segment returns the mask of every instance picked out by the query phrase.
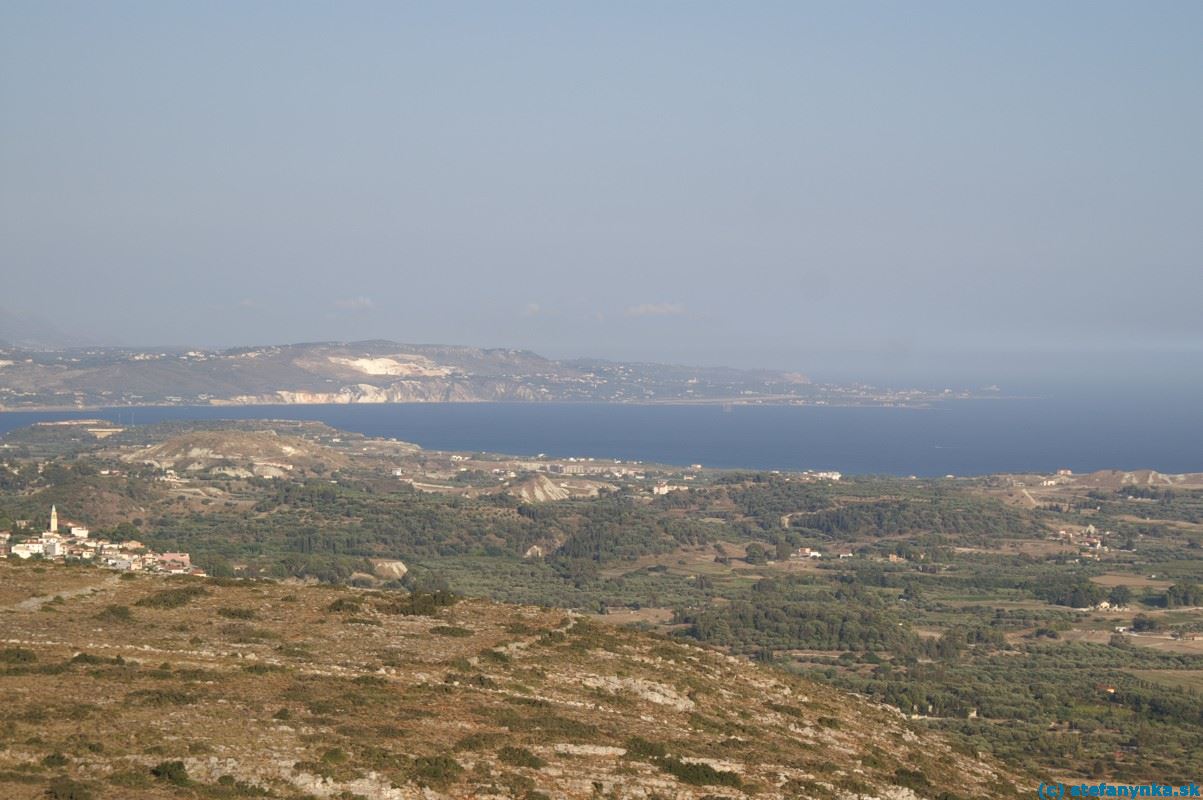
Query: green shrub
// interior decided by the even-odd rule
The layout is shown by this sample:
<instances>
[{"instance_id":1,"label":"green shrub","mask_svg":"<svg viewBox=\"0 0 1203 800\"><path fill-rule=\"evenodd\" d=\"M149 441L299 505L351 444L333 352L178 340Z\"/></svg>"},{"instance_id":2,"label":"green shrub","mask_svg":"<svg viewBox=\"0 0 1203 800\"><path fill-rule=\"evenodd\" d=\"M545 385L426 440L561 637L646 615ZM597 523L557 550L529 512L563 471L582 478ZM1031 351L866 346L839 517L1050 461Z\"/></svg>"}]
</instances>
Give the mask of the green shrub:
<instances>
[{"instance_id":1,"label":"green shrub","mask_svg":"<svg viewBox=\"0 0 1203 800\"><path fill-rule=\"evenodd\" d=\"M327 749L322 755L321 759L324 763L337 765L345 763L349 758L347 753L340 748L336 748Z\"/></svg>"},{"instance_id":2,"label":"green shrub","mask_svg":"<svg viewBox=\"0 0 1203 800\"><path fill-rule=\"evenodd\" d=\"M444 684L457 684L482 688L497 688L497 682L482 673L470 674L448 673L444 678Z\"/></svg>"},{"instance_id":3,"label":"green shrub","mask_svg":"<svg viewBox=\"0 0 1203 800\"><path fill-rule=\"evenodd\" d=\"M667 756L667 752L665 746L659 742L653 742L637 736L629 738L626 744L627 755L633 758L648 759L663 758Z\"/></svg>"},{"instance_id":4,"label":"green shrub","mask_svg":"<svg viewBox=\"0 0 1203 800\"><path fill-rule=\"evenodd\" d=\"M97 656L84 652L80 652L73 656L71 660L71 664L102 665L122 666L126 663L123 657L119 655L111 658Z\"/></svg>"},{"instance_id":5,"label":"green shrub","mask_svg":"<svg viewBox=\"0 0 1203 800\"><path fill-rule=\"evenodd\" d=\"M179 786L187 786L190 782L185 765L182 761L177 760L161 762L151 769L151 774L160 780Z\"/></svg>"},{"instance_id":6,"label":"green shrub","mask_svg":"<svg viewBox=\"0 0 1203 800\"><path fill-rule=\"evenodd\" d=\"M517 767L526 767L536 769L543 767L546 762L542 759L524 747L505 746L498 751L498 759L502 762Z\"/></svg>"},{"instance_id":7,"label":"green shrub","mask_svg":"<svg viewBox=\"0 0 1203 800\"><path fill-rule=\"evenodd\" d=\"M108 777L108 781L111 785L134 789L139 789L148 787L151 781L150 777L144 772L140 770L129 770L127 771L115 772Z\"/></svg>"},{"instance_id":8,"label":"green shrub","mask_svg":"<svg viewBox=\"0 0 1203 800\"><path fill-rule=\"evenodd\" d=\"M465 736L456 743L454 749L466 751L475 751L485 749L505 738L502 734L487 732L476 732Z\"/></svg>"},{"instance_id":9,"label":"green shrub","mask_svg":"<svg viewBox=\"0 0 1203 800\"><path fill-rule=\"evenodd\" d=\"M684 783L695 785L721 785L735 787L741 786L742 782L740 777L737 773L717 770L708 764L700 763L686 762L676 758L670 758L658 759L655 764Z\"/></svg>"},{"instance_id":10,"label":"green shrub","mask_svg":"<svg viewBox=\"0 0 1203 800\"><path fill-rule=\"evenodd\" d=\"M309 773L329 779L333 779L336 773L335 768L330 765L317 761L300 760L294 763L293 768L296 771Z\"/></svg>"},{"instance_id":11,"label":"green shrub","mask_svg":"<svg viewBox=\"0 0 1203 800\"><path fill-rule=\"evenodd\" d=\"M223 624L220 629L221 636L229 638L233 643L256 643L261 641L279 639L278 635L272 631L254 626L241 622Z\"/></svg>"},{"instance_id":12,"label":"green shrub","mask_svg":"<svg viewBox=\"0 0 1203 800\"><path fill-rule=\"evenodd\" d=\"M456 779L463 773L464 769L454 758L443 754L434 756L425 756L414 759L413 766L414 775L419 783L445 783Z\"/></svg>"},{"instance_id":13,"label":"green shrub","mask_svg":"<svg viewBox=\"0 0 1203 800\"><path fill-rule=\"evenodd\" d=\"M457 637L462 638L471 636L473 632L469 629L457 626L441 625L431 627L430 631L432 634L449 637Z\"/></svg>"},{"instance_id":14,"label":"green shrub","mask_svg":"<svg viewBox=\"0 0 1203 800\"><path fill-rule=\"evenodd\" d=\"M504 627L508 633L516 635L529 635L534 633L538 630L525 622L518 621L509 623Z\"/></svg>"},{"instance_id":15,"label":"green shrub","mask_svg":"<svg viewBox=\"0 0 1203 800\"><path fill-rule=\"evenodd\" d=\"M59 752L55 752L44 757L41 761L42 765L51 768L57 768L67 766L68 760L65 755Z\"/></svg>"},{"instance_id":16,"label":"green shrub","mask_svg":"<svg viewBox=\"0 0 1203 800\"><path fill-rule=\"evenodd\" d=\"M37 662L37 657L34 651L17 647L12 647L0 650L0 663L15 664L25 664Z\"/></svg>"},{"instance_id":17,"label":"green shrub","mask_svg":"<svg viewBox=\"0 0 1203 800\"><path fill-rule=\"evenodd\" d=\"M377 605L377 610L383 613L413 616L432 616L439 608L449 607L458 601L458 597L448 591L437 590L433 592L415 592L399 600L389 603Z\"/></svg>"},{"instance_id":18,"label":"green shrub","mask_svg":"<svg viewBox=\"0 0 1203 800\"><path fill-rule=\"evenodd\" d=\"M381 737L387 739L403 738L408 735L406 730L397 726L387 723L375 727L375 732L377 737Z\"/></svg>"},{"instance_id":19,"label":"green shrub","mask_svg":"<svg viewBox=\"0 0 1203 800\"><path fill-rule=\"evenodd\" d=\"M217 785L221 788L219 796L256 797L268 797L272 794L265 789L250 783L239 781L233 776L228 774L220 776L217 780Z\"/></svg>"},{"instance_id":20,"label":"green shrub","mask_svg":"<svg viewBox=\"0 0 1203 800\"><path fill-rule=\"evenodd\" d=\"M538 732L544 740L560 740L593 741L599 733L597 727L589 723L557 715L549 711L538 709L518 711L512 709L504 708L490 710L497 723L515 732Z\"/></svg>"},{"instance_id":21,"label":"green shrub","mask_svg":"<svg viewBox=\"0 0 1203 800\"><path fill-rule=\"evenodd\" d=\"M128 623L133 621L133 615L131 610L128 606L120 605L110 604L95 615L95 619L106 622Z\"/></svg>"},{"instance_id":22,"label":"green shrub","mask_svg":"<svg viewBox=\"0 0 1203 800\"><path fill-rule=\"evenodd\" d=\"M894 774L894 781L897 785L911 789L918 793L924 793L931 788L931 784L922 771L899 767Z\"/></svg>"},{"instance_id":23,"label":"green shrub","mask_svg":"<svg viewBox=\"0 0 1203 800\"><path fill-rule=\"evenodd\" d=\"M498 664L508 664L512 662L512 658L504 652L497 650L488 648L481 651L479 655L483 659Z\"/></svg>"},{"instance_id":24,"label":"green shrub","mask_svg":"<svg viewBox=\"0 0 1203 800\"><path fill-rule=\"evenodd\" d=\"M769 702L765 705L771 709L785 715L797 718L805 718L805 713L801 708L792 705Z\"/></svg>"},{"instance_id":25,"label":"green shrub","mask_svg":"<svg viewBox=\"0 0 1203 800\"><path fill-rule=\"evenodd\" d=\"M162 689L134 690L126 695L126 700L141 705L151 707L162 707L194 704L199 699L198 695L178 690Z\"/></svg>"},{"instance_id":26,"label":"green shrub","mask_svg":"<svg viewBox=\"0 0 1203 800\"><path fill-rule=\"evenodd\" d=\"M260 675L285 671L284 667L272 664L252 663L254 664L246 664L241 667L243 671L250 674Z\"/></svg>"},{"instance_id":27,"label":"green shrub","mask_svg":"<svg viewBox=\"0 0 1203 800\"><path fill-rule=\"evenodd\" d=\"M210 594L205 588L198 586L189 586L162 590L136 601L135 605L141 607L164 609L171 609L183 607L199 597Z\"/></svg>"},{"instance_id":28,"label":"green shrub","mask_svg":"<svg viewBox=\"0 0 1203 800\"><path fill-rule=\"evenodd\" d=\"M87 785L73 780L65 776L61 776L51 781L45 792L46 797L52 800L92 800L93 794Z\"/></svg>"},{"instance_id":29,"label":"green shrub","mask_svg":"<svg viewBox=\"0 0 1203 800\"><path fill-rule=\"evenodd\" d=\"M628 757L646 760L685 783L696 785L719 785L739 787L743 784L738 773L717 770L708 764L687 762L675 757L667 755L667 749L663 743L655 742L636 736L627 740L626 747Z\"/></svg>"},{"instance_id":30,"label":"green shrub","mask_svg":"<svg viewBox=\"0 0 1203 800\"><path fill-rule=\"evenodd\" d=\"M377 675L361 675L352 679L352 683L361 686L366 686L380 688L384 688L390 685L388 680Z\"/></svg>"},{"instance_id":31,"label":"green shrub","mask_svg":"<svg viewBox=\"0 0 1203 800\"><path fill-rule=\"evenodd\" d=\"M39 775L30 772L10 770L0 770L0 782L32 784L40 782L41 778Z\"/></svg>"},{"instance_id":32,"label":"green shrub","mask_svg":"<svg viewBox=\"0 0 1203 800\"><path fill-rule=\"evenodd\" d=\"M220 616L232 619L243 620L252 620L257 617L253 609L242 608L220 607L217 612Z\"/></svg>"},{"instance_id":33,"label":"green shrub","mask_svg":"<svg viewBox=\"0 0 1203 800\"><path fill-rule=\"evenodd\" d=\"M835 785L849 794L857 796L872 796L872 788L865 783L850 776L844 776L835 781Z\"/></svg>"}]
</instances>

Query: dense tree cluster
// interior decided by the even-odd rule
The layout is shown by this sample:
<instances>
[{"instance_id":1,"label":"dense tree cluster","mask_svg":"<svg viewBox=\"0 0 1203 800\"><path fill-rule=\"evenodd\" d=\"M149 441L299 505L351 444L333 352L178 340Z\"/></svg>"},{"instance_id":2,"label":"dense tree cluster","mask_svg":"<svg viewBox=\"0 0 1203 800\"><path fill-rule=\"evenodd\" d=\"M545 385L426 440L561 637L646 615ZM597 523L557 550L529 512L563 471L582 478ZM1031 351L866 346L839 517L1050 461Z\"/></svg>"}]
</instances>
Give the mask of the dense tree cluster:
<instances>
[{"instance_id":1,"label":"dense tree cluster","mask_svg":"<svg viewBox=\"0 0 1203 800\"><path fill-rule=\"evenodd\" d=\"M744 595L723 606L679 612L675 621L686 625L685 634L699 640L727 645L748 654L762 649L777 650L806 649L911 652L918 651L919 641L888 607L872 593L855 585L832 589L816 586L809 581L792 579L767 579L758 582Z\"/></svg>"},{"instance_id":2,"label":"dense tree cluster","mask_svg":"<svg viewBox=\"0 0 1203 800\"><path fill-rule=\"evenodd\" d=\"M1048 602L1073 608L1089 608L1097 605L1107 598L1109 593L1106 588L1085 578L1082 578L1069 583L1049 585L1037 585L1034 590L1037 595Z\"/></svg>"},{"instance_id":3,"label":"dense tree cluster","mask_svg":"<svg viewBox=\"0 0 1203 800\"><path fill-rule=\"evenodd\" d=\"M1005 537L1032 535L1035 523L1019 512L996 503L982 501L967 503L964 499L934 496L928 499L908 500L889 500L849 503L838 508L797 515L792 518L791 527L812 530L836 539L854 536L883 536L918 532Z\"/></svg>"},{"instance_id":4,"label":"dense tree cluster","mask_svg":"<svg viewBox=\"0 0 1203 800\"><path fill-rule=\"evenodd\" d=\"M1186 607L1191 607L1203 605L1203 587L1196 583L1182 583L1170 586L1166 593L1165 600L1167 608Z\"/></svg>"}]
</instances>

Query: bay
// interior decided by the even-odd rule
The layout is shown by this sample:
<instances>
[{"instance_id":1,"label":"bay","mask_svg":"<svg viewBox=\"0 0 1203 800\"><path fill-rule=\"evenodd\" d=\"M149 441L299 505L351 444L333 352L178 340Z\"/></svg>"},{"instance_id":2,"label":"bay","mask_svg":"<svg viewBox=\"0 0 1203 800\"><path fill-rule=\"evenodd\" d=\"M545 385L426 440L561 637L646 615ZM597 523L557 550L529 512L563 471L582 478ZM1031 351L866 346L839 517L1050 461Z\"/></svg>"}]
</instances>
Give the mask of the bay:
<instances>
[{"instance_id":1,"label":"bay","mask_svg":"<svg viewBox=\"0 0 1203 800\"><path fill-rule=\"evenodd\" d=\"M429 449L496 452L519 455L585 456L711 467L772 470L835 469L847 474L977 475L1004 472L1049 472L1061 468L1083 471L1151 468L1164 472L1203 471L1203 409L1190 397L1176 394L1155 398L1005 399L951 401L928 408L795 406L629 405L578 403L534 404L400 404L160 407L0 413L0 433L36 422L75 418L101 418L124 424L146 424L168 420L299 419L320 421L340 429L413 442Z\"/></svg>"}]
</instances>

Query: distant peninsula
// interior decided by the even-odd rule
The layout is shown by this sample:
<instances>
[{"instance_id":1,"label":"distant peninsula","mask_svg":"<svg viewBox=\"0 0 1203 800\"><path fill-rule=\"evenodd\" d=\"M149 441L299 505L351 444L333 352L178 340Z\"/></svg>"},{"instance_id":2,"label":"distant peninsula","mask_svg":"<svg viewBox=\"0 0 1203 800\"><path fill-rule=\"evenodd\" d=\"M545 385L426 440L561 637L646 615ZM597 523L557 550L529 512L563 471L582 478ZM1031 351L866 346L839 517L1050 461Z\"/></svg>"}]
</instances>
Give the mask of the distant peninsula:
<instances>
[{"instance_id":1,"label":"distant peninsula","mask_svg":"<svg viewBox=\"0 0 1203 800\"><path fill-rule=\"evenodd\" d=\"M925 406L938 400L970 396L963 392L883 389L860 384L842 385L817 383L795 372L619 362L587 359L553 360L525 350L406 344L377 340L346 343L315 343L246 347L225 350L98 348L47 350L0 348L0 410L189 405L265 405L366 403L541 402L776 404Z\"/></svg>"}]
</instances>

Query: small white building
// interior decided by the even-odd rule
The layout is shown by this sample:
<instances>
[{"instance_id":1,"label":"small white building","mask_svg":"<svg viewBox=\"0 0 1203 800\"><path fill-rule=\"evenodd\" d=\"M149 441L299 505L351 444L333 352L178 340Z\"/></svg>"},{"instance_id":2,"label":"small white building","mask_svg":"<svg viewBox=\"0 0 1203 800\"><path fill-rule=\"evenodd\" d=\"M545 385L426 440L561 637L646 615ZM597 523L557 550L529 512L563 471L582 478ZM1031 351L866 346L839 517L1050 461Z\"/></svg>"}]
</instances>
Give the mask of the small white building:
<instances>
[{"instance_id":1,"label":"small white building","mask_svg":"<svg viewBox=\"0 0 1203 800\"><path fill-rule=\"evenodd\" d=\"M22 559L27 559L35 555L43 555L43 543L39 540L33 540L14 544L11 549L11 555L15 556Z\"/></svg>"}]
</instances>

